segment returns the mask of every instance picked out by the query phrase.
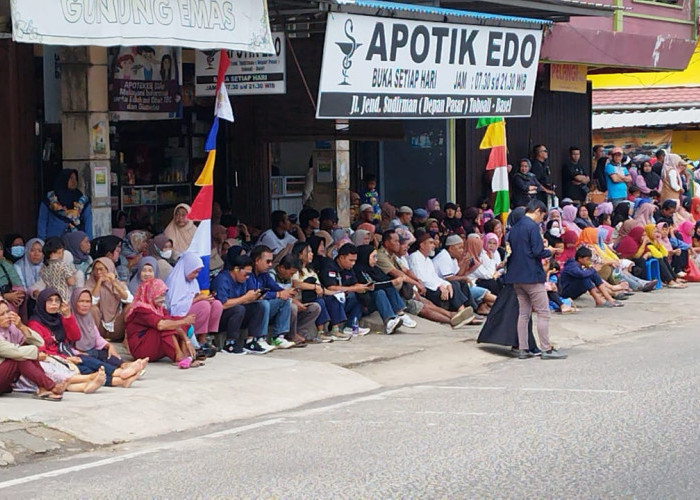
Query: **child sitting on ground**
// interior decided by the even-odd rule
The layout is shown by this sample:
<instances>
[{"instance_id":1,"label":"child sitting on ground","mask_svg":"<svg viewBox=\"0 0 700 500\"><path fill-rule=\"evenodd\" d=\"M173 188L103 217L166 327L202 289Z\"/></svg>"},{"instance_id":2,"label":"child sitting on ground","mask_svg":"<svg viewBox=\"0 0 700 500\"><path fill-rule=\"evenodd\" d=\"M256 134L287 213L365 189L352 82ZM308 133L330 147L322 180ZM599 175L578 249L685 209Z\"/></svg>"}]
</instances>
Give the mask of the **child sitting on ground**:
<instances>
[{"instance_id":1,"label":"child sitting on ground","mask_svg":"<svg viewBox=\"0 0 700 500\"><path fill-rule=\"evenodd\" d=\"M575 299L588 292L593 298L597 307L621 307L624 305L612 297L605 286L603 281L598 274L596 269L591 265L592 253L591 249L585 246L580 246L576 251L574 258L567 261L562 270L561 275L561 296L568 298Z\"/></svg>"},{"instance_id":2,"label":"child sitting on ground","mask_svg":"<svg viewBox=\"0 0 700 500\"><path fill-rule=\"evenodd\" d=\"M64 303L69 303L71 289L76 283L74 276L75 270L63 261L64 253L64 246L62 240L57 237L51 237L46 240L43 248L44 258L44 264L40 271L41 278L47 288L51 287L56 289Z\"/></svg>"},{"instance_id":3,"label":"child sitting on ground","mask_svg":"<svg viewBox=\"0 0 700 500\"><path fill-rule=\"evenodd\" d=\"M565 314L570 313L575 311L572 300L567 298L560 297L558 290L558 276L560 269L560 264L553 258L541 260L546 274L545 290L546 289L549 301L549 306L551 310Z\"/></svg>"}]
</instances>

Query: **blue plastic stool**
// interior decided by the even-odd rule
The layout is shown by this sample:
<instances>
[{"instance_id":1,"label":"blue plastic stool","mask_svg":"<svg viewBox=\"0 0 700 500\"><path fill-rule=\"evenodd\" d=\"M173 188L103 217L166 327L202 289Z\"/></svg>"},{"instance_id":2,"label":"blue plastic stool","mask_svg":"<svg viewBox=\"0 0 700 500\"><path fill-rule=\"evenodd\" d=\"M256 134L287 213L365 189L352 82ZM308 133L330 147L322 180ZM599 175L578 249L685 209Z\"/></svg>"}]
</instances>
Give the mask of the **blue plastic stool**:
<instances>
[{"instance_id":1,"label":"blue plastic stool","mask_svg":"<svg viewBox=\"0 0 700 500\"><path fill-rule=\"evenodd\" d=\"M660 289L663 285L660 274L660 266L658 260L655 258L651 258L646 261L645 269L646 267L646 280L649 281L656 279L657 281L655 289Z\"/></svg>"}]
</instances>

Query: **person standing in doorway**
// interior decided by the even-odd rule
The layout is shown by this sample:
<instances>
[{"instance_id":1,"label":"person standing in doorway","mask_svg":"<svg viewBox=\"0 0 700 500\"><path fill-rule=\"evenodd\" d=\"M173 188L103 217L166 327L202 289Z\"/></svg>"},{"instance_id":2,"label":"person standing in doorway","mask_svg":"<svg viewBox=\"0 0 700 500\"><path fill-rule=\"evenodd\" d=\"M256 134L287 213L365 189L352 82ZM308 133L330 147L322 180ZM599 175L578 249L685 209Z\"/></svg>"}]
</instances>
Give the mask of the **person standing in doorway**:
<instances>
[{"instance_id":1,"label":"person standing in doorway","mask_svg":"<svg viewBox=\"0 0 700 500\"><path fill-rule=\"evenodd\" d=\"M519 303L519 312L517 328L519 346L518 359L526 359L534 355L529 351L528 334L528 323L532 312L537 313L537 329L542 359L566 359L566 355L552 348L549 338L549 320L550 316L548 296L545 287L546 276L540 260L551 258L551 251L545 247L539 226L547 214L547 207L539 200L531 200L526 209L526 214L511 228L508 239L512 252L508 260L508 268L505 278L505 283L513 285Z\"/></svg>"}]
</instances>

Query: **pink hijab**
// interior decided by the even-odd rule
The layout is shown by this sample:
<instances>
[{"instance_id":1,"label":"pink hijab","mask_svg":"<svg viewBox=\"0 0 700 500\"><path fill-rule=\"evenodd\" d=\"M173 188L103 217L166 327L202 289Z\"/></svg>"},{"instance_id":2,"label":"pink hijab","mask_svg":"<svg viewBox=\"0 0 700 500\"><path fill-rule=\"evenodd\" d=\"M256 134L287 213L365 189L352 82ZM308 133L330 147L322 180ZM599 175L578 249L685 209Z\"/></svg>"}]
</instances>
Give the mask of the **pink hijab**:
<instances>
[{"instance_id":1,"label":"pink hijab","mask_svg":"<svg viewBox=\"0 0 700 500\"><path fill-rule=\"evenodd\" d=\"M581 229L573 222L577 215L577 207L573 205L566 205L562 210L562 222L565 228L573 232L576 236L580 235Z\"/></svg>"},{"instance_id":2,"label":"pink hijab","mask_svg":"<svg viewBox=\"0 0 700 500\"><path fill-rule=\"evenodd\" d=\"M638 207L633 219L644 225L652 224L654 223L652 219L654 214L656 210L656 206L651 203L643 203Z\"/></svg>"},{"instance_id":3,"label":"pink hijab","mask_svg":"<svg viewBox=\"0 0 700 500\"><path fill-rule=\"evenodd\" d=\"M692 246L692 238L694 230L694 224L689 221L683 221L678 227L678 233L684 243Z\"/></svg>"}]
</instances>

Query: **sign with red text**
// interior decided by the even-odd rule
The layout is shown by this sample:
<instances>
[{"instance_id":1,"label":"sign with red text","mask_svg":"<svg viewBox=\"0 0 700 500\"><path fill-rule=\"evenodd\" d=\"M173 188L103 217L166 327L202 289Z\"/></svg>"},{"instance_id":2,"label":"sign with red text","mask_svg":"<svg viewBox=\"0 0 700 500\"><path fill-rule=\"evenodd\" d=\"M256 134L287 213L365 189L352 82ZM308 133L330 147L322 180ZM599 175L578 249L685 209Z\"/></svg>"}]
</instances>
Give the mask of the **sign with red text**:
<instances>
[{"instance_id":1,"label":"sign with red text","mask_svg":"<svg viewBox=\"0 0 700 500\"><path fill-rule=\"evenodd\" d=\"M587 91L587 66L583 65L569 64L550 64L550 91L556 91L576 93L581 93L585 94Z\"/></svg>"}]
</instances>

